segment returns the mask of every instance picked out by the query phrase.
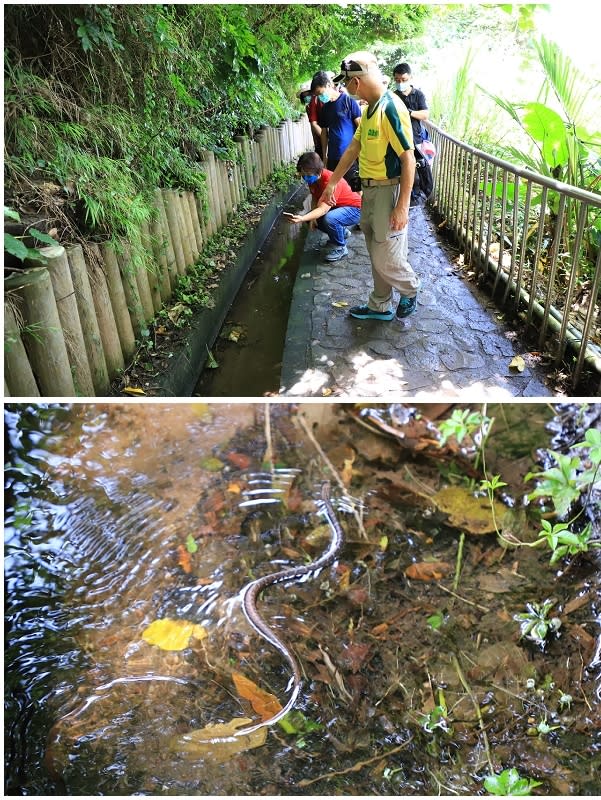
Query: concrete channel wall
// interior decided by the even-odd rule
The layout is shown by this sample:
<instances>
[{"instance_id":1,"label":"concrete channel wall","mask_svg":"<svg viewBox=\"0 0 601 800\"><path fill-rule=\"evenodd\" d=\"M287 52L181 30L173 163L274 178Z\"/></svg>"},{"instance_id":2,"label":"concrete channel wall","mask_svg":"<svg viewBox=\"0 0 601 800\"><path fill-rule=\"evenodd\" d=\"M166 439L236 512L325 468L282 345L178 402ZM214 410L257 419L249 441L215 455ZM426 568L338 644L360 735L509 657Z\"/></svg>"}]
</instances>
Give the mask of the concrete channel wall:
<instances>
[{"instance_id":1,"label":"concrete channel wall","mask_svg":"<svg viewBox=\"0 0 601 800\"><path fill-rule=\"evenodd\" d=\"M6 397L85 397L109 395L112 382L130 361L156 313L169 301L179 280L197 260L209 238L221 228L250 191L258 187L279 166L293 162L302 153L314 147L307 118L305 114L298 121L284 120L276 127L264 127L252 137L238 136L234 139L240 160L225 162L207 150L198 166L206 175L207 201L187 190L155 189L155 213L151 222L140 229L141 244L149 257L150 268L142 268L131 259L131 242L123 241L118 246L90 244L41 248L44 261L27 261L24 270L10 276L5 282L4 314L5 332L4 393ZM185 381L166 392L186 394L189 387ZM267 229L268 221L258 227Z\"/></svg>"}]
</instances>

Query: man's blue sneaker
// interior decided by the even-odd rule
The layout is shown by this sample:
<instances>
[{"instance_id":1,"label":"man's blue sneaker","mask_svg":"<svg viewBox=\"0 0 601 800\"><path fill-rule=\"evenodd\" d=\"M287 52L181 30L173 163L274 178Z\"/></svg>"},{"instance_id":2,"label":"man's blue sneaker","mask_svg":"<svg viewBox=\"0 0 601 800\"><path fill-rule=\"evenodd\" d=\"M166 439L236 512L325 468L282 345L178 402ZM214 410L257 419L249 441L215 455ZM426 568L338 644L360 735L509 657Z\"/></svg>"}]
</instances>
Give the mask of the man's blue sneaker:
<instances>
[{"instance_id":1,"label":"man's blue sneaker","mask_svg":"<svg viewBox=\"0 0 601 800\"><path fill-rule=\"evenodd\" d=\"M359 319L371 319L383 321L391 321L394 317L394 311L380 312L371 309L366 305L362 306L357 306L353 307L349 310L349 314L353 317Z\"/></svg>"},{"instance_id":2,"label":"man's blue sneaker","mask_svg":"<svg viewBox=\"0 0 601 800\"><path fill-rule=\"evenodd\" d=\"M417 304L417 297L408 297L401 294L400 298L396 313L396 317L400 319L408 316L416 310Z\"/></svg>"},{"instance_id":3,"label":"man's blue sneaker","mask_svg":"<svg viewBox=\"0 0 601 800\"><path fill-rule=\"evenodd\" d=\"M327 253L324 257L325 261L332 262L337 261L348 255L348 250L345 245L336 247L329 251Z\"/></svg>"}]
</instances>

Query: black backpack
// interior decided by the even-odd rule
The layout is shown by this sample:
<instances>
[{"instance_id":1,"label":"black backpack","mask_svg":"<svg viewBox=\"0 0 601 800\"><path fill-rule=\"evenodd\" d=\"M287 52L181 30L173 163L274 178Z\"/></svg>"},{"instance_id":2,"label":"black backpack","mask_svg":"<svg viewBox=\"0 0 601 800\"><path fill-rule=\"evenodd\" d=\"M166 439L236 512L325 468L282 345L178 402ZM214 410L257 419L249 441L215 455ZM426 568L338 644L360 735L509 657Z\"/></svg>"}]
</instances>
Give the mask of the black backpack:
<instances>
[{"instance_id":1,"label":"black backpack","mask_svg":"<svg viewBox=\"0 0 601 800\"><path fill-rule=\"evenodd\" d=\"M419 150L415 149L416 166L413 190L417 192L421 192L427 200L432 193L434 186L432 171L428 161Z\"/></svg>"}]
</instances>

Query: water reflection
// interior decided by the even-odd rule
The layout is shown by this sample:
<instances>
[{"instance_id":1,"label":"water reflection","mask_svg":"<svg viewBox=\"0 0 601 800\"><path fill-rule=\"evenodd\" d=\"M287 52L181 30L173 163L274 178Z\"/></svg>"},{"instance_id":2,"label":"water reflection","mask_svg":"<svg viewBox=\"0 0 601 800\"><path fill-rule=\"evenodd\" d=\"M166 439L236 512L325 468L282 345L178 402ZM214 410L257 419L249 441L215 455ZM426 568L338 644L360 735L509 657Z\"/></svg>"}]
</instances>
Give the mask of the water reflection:
<instances>
[{"instance_id":1,"label":"water reflection","mask_svg":"<svg viewBox=\"0 0 601 800\"><path fill-rule=\"evenodd\" d=\"M263 439L253 442L256 407L233 404L210 407L189 404L141 406L79 406L41 410L23 408L7 412L7 427L13 458L7 472L7 485L13 500L6 522L7 614L11 622L6 657L13 757L9 754L9 783L17 792L46 793L49 776L70 794L128 793L134 776L140 791L202 790L204 783L167 745L176 734L233 716L237 705L229 689L232 653L247 653L250 630L235 600L254 563L256 543L239 534L248 511L238 507L245 487L239 461L260 468L265 446ZM140 635L153 620L168 617L203 624L210 636L178 653L145 644ZM227 462L227 447L241 431L251 431L244 455ZM277 512L253 511L255 530L277 523ZM273 690L285 692L288 674L276 657ZM20 754L27 738L36 751L28 754L26 774L20 773ZM210 794L225 777L213 776ZM26 706L30 718L23 720L20 705Z\"/></svg>"}]
</instances>

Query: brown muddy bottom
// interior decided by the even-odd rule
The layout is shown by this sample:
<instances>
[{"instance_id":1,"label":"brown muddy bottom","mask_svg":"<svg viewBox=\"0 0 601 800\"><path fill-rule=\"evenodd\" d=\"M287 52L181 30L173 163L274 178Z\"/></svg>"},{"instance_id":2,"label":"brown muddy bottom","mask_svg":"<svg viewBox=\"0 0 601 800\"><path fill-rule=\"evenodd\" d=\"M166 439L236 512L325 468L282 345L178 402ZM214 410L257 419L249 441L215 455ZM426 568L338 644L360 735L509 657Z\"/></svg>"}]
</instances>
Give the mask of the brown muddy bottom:
<instances>
[{"instance_id":1,"label":"brown muddy bottom","mask_svg":"<svg viewBox=\"0 0 601 800\"><path fill-rule=\"evenodd\" d=\"M447 448L433 457L427 435L403 444L363 428L344 405L302 405L303 425L293 405L271 404L268 427L262 404L7 406L7 451L5 692L7 697L5 793L15 795L389 795L484 794L483 777L510 767L539 782L535 795L598 794L600 758L597 636L600 608L598 572L593 561L582 558L549 566L549 553L530 548L502 549L495 533L466 534L430 498L447 485L456 486L465 463L461 451ZM316 511L315 494L324 479L332 480L335 498L342 494L315 444L311 430L351 495L364 501L359 513L338 512L347 540L336 564L310 580L266 590L259 609L300 661L305 683L293 714L269 730L264 743L248 749L181 749L182 736L214 724L257 718L256 705L237 691L236 674L285 704L290 671L282 656L251 629L240 608L240 591L249 580L318 557L329 535ZM522 506L525 473L535 468L535 448L549 446L549 406L516 404L488 408L496 420L487 451L488 474L503 474L515 506L503 519L503 529L523 540L532 539L532 526ZM302 469L282 505L239 506L253 474L272 458L276 465ZM563 625L543 648L521 639L514 615L551 597ZM143 635L154 621L167 618L203 629L178 651L147 642ZM433 416L450 411L424 405L422 411Z\"/></svg>"}]
</instances>

